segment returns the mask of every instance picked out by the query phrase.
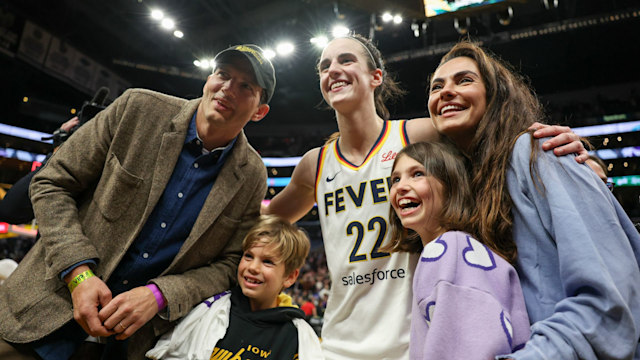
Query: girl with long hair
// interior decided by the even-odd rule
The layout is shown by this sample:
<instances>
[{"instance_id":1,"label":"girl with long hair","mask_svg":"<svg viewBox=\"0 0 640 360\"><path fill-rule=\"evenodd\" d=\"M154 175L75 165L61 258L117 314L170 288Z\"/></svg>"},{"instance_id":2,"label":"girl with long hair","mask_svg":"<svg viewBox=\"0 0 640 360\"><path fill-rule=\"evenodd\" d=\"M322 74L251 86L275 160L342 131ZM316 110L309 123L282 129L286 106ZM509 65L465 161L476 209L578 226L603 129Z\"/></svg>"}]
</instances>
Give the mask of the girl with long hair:
<instances>
[{"instance_id":1,"label":"girl with long hair","mask_svg":"<svg viewBox=\"0 0 640 360\"><path fill-rule=\"evenodd\" d=\"M522 347L529 336L529 322L517 273L511 264L504 259L498 249L493 249L483 244L482 239L471 235L474 228L470 214L474 205L464 159L452 145L443 143L416 143L407 146L398 153L391 174L390 202L392 206L390 220L392 237L390 247L391 251L421 251L421 256L414 273L410 347L410 359L491 359L498 355L508 354Z\"/></svg>"}]
</instances>

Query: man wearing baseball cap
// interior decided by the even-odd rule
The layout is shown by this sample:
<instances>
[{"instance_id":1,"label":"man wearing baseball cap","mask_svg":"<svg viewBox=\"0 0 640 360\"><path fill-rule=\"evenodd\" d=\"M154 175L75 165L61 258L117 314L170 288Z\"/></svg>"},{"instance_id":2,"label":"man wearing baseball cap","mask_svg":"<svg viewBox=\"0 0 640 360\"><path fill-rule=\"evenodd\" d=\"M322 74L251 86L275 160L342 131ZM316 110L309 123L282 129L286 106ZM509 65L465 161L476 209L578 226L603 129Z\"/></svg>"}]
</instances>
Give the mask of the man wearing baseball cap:
<instances>
[{"instance_id":1,"label":"man wearing baseball cap","mask_svg":"<svg viewBox=\"0 0 640 360\"><path fill-rule=\"evenodd\" d=\"M185 315L202 300L231 287L241 253L241 242L247 231L256 221L266 190L266 170L260 157L248 143L242 129L250 121L259 121L267 114L275 86L275 72L272 64L256 45L237 45L220 52L215 58L216 68L206 81L201 98L190 101L143 89L129 89L75 133L53 156L34 178L30 193L41 237L0 290L0 359L66 359L86 349L88 337L106 345L96 345L104 358L142 359L157 337L171 328L171 323Z\"/></svg>"},{"instance_id":2,"label":"man wearing baseball cap","mask_svg":"<svg viewBox=\"0 0 640 360\"><path fill-rule=\"evenodd\" d=\"M246 57L249 61L253 70L256 79L256 83L264 90L264 103L268 103L272 97L275 87L275 72L272 64L263 54L262 49L255 45L248 44L246 45L239 45L233 46L217 54L214 61L217 64L223 63L234 57L241 56Z\"/></svg>"}]
</instances>

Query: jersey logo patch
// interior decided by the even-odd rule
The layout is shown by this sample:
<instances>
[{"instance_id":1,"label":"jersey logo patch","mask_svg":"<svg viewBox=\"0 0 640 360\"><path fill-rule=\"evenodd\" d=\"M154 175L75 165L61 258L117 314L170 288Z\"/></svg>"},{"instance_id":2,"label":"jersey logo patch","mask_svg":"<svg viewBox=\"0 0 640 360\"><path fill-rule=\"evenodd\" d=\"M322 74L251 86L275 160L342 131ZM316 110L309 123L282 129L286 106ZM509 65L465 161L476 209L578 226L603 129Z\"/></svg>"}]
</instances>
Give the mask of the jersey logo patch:
<instances>
[{"instance_id":1,"label":"jersey logo patch","mask_svg":"<svg viewBox=\"0 0 640 360\"><path fill-rule=\"evenodd\" d=\"M327 176L326 178L326 182L330 182L333 181L340 172L339 170L338 172L337 172L332 176L334 177L331 177Z\"/></svg>"},{"instance_id":2,"label":"jersey logo patch","mask_svg":"<svg viewBox=\"0 0 640 360\"><path fill-rule=\"evenodd\" d=\"M382 149L380 154L379 155L379 162L381 167L386 169L392 167L394 162L395 157L397 156L397 152L392 149Z\"/></svg>"},{"instance_id":3,"label":"jersey logo patch","mask_svg":"<svg viewBox=\"0 0 640 360\"><path fill-rule=\"evenodd\" d=\"M396 158L397 153L392 150L386 151L383 150L383 152L381 155L381 162L385 162L392 161Z\"/></svg>"}]
</instances>

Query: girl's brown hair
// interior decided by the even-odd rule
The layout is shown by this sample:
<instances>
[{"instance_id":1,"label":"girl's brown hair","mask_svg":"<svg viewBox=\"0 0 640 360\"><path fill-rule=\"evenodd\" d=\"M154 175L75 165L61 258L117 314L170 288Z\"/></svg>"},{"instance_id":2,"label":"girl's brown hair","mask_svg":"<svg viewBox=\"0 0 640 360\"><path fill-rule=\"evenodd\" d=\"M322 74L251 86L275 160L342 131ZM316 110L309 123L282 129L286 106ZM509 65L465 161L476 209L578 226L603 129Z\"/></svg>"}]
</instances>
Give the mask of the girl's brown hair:
<instances>
[{"instance_id":1,"label":"girl's brown hair","mask_svg":"<svg viewBox=\"0 0 640 360\"><path fill-rule=\"evenodd\" d=\"M426 171L426 176L431 176L440 181L443 190L442 197L442 208L440 213L436 215L442 228L446 230L456 230L465 231L473 234L470 218L470 211L473 207L473 197L470 191L467 162L460 152L451 143L439 142L421 142L408 145L398 153L392 169L400 157L407 156L415 160L424 166ZM382 250L385 251L397 251L422 252L423 244L417 233L405 229L393 208L390 208L390 221L391 243Z\"/></svg>"}]
</instances>

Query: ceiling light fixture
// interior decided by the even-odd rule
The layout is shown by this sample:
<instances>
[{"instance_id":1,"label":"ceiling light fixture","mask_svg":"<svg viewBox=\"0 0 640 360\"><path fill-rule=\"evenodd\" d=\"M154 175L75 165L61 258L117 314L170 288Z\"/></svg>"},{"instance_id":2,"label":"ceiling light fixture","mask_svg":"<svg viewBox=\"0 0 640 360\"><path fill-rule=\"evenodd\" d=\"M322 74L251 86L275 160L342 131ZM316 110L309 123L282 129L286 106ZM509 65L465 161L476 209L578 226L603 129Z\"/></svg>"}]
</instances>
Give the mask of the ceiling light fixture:
<instances>
[{"instance_id":1,"label":"ceiling light fixture","mask_svg":"<svg viewBox=\"0 0 640 360\"><path fill-rule=\"evenodd\" d=\"M290 42L280 42L276 47L277 54L284 56L288 56L288 55L292 54L295 49L294 45Z\"/></svg>"},{"instance_id":2,"label":"ceiling light fixture","mask_svg":"<svg viewBox=\"0 0 640 360\"><path fill-rule=\"evenodd\" d=\"M310 39L310 42L319 48L324 48L328 43L328 39L326 36L322 35L318 36L317 36Z\"/></svg>"},{"instance_id":3,"label":"ceiling light fixture","mask_svg":"<svg viewBox=\"0 0 640 360\"><path fill-rule=\"evenodd\" d=\"M156 20L161 20L164 16L163 12L161 10L155 9L151 11L151 17Z\"/></svg>"},{"instance_id":4,"label":"ceiling light fixture","mask_svg":"<svg viewBox=\"0 0 640 360\"><path fill-rule=\"evenodd\" d=\"M506 26L510 24L513 17L513 10L511 6L508 6L507 8L497 13L497 17L501 25Z\"/></svg>"},{"instance_id":5,"label":"ceiling light fixture","mask_svg":"<svg viewBox=\"0 0 640 360\"><path fill-rule=\"evenodd\" d=\"M414 37L418 38L420 35L420 26L417 22L413 21L411 25L411 29L413 32Z\"/></svg>"},{"instance_id":6,"label":"ceiling light fixture","mask_svg":"<svg viewBox=\"0 0 640 360\"><path fill-rule=\"evenodd\" d=\"M547 10L549 10L553 8L557 8L558 6L558 0L541 0L542 2L543 7Z\"/></svg>"},{"instance_id":7,"label":"ceiling light fixture","mask_svg":"<svg viewBox=\"0 0 640 360\"><path fill-rule=\"evenodd\" d=\"M334 38L345 37L349 35L350 31L348 28L342 25L335 25L332 30L332 34Z\"/></svg>"},{"instance_id":8,"label":"ceiling light fixture","mask_svg":"<svg viewBox=\"0 0 640 360\"><path fill-rule=\"evenodd\" d=\"M175 27L175 23L172 19L166 18L164 18L161 22L161 26L166 29L169 30L173 29Z\"/></svg>"},{"instance_id":9,"label":"ceiling light fixture","mask_svg":"<svg viewBox=\"0 0 640 360\"><path fill-rule=\"evenodd\" d=\"M459 19L458 18L454 18L454 27L459 34L464 35L468 32L468 29L470 25L470 18L466 17L464 21L464 24L461 24Z\"/></svg>"},{"instance_id":10,"label":"ceiling light fixture","mask_svg":"<svg viewBox=\"0 0 640 360\"><path fill-rule=\"evenodd\" d=\"M276 57L276 52L273 50L269 48L265 48L264 50L263 48L263 55L268 59L272 59Z\"/></svg>"}]
</instances>

